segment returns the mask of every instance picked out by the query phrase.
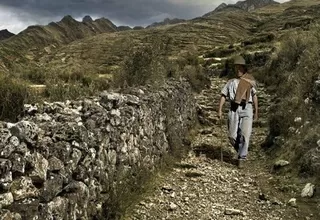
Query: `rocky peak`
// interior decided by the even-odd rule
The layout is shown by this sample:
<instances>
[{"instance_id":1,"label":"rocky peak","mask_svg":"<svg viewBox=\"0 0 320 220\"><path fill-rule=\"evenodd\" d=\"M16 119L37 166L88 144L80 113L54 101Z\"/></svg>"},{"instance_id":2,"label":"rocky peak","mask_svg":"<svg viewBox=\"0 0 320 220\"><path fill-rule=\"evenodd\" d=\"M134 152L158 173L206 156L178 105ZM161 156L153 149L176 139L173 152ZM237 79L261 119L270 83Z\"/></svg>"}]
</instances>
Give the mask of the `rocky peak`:
<instances>
[{"instance_id":1,"label":"rocky peak","mask_svg":"<svg viewBox=\"0 0 320 220\"><path fill-rule=\"evenodd\" d=\"M2 30L0 30L0 41L11 37L15 35L16 34L14 34L10 32L6 29Z\"/></svg>"},{"instance_id":2,"label":"rocky peak","mask_svg":"<svg viewBox=\"0 0 320 220\"><path fill-rule=\"evenodd\" d=\"M93 19L88 15L87 15L83 18L82 22L93 22Z\"/></svg>"},{"instance_id":3,"label":"rocky peak","mask_svg":"<svg viewBox=\"0 0 320 220\"><path fill-rule=\"evenodd\" d=\"M223 10L228 7L234 7L239 8L246 11L250 11L267 6L268 5L275 4L279 4L279 3L273 0L246 0L244 1L239 1L235 4L228 4L228 5L225 3L220 4L214 11L215 12Z\"/></svg>"},{"instance_id":4,"label":"rocky peak","mask_svg":"<svg viewBox=\"0 0 320 220\"><path fill-rule=\"evenodd\" d=\"M67 15L63 17L61 21L63 23L67 23L76 22L76 21L71 15Z\"/></svg>"},{"instance_id":5,"label":"rocky peak","mask_svg":"<svg viewBox=\"0 0 320 220\"><path fill-rule=\"evenodd\" d=\"M219 5L215 10L215 11L219 11L223 9L228 6L226 3L223 3Z\"/></svg>"},{"instance_id":6,"label":"rocky peak","mask_svg":"<svg viewBox=\"0 0 320 220\"><path fill-rule=\"evenodd\" d=\"M259 8L264 7L268 5L275 4L279 4L279 3L272 0L247 0L245 1L238 1L235 5L242 9L247 11L251 11Z\"/></svg>"}]
</instances>

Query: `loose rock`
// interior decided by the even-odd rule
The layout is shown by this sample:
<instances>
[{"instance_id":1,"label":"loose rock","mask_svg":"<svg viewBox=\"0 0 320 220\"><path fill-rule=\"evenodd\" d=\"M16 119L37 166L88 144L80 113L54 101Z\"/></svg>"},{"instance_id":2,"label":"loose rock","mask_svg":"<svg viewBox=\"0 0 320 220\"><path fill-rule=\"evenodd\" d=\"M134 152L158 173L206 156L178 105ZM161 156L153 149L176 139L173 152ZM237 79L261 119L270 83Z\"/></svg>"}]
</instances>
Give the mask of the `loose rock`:
<instances>
[{"instance_id":1,"label":"loose rock","mask_svg":"<svg viewBox=\"0 0 320 220\"><path fill-rule=\"evenodd\" d=\"M312 183L307 183L302 191L301 196L302 197L308 197L310 198L314 195L315 185L311 184Z\"/></svg>"}]
</instances>

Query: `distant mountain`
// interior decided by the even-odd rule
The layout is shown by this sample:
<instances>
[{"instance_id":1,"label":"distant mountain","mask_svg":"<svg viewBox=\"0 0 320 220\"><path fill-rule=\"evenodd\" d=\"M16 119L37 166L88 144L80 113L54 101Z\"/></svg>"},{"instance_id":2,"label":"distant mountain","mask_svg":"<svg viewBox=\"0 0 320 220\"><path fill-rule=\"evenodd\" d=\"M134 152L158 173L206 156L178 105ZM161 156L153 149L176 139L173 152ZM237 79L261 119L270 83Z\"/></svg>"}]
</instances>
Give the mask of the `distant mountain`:
<instances>
[{"instance_id":1,"label":"distant mountain","mask_svg":"<svg viewBox=\"0 0 320 220\"><path fill-rule=\"evenodd\" d=\"M249 11L250 11L267 6L267 5L276 4L281 4L273 0L247 0L245 1L239 1L234 5L244 10Z\"/></svg>"},{"instance_id":2,"label":"distant mountain","mask_svg":"<svg viewBox=\"0 0 320 220\"><path fill-rule=\"evenodd\" d=\"M167 18L165 19L161 22L156 22L146 27L148 28L160 26L164 25L173 24L181 23L187 21L183 19L180 19L176 18L172 19Z\"/></svg>"},{"instance_id":3,"label":"distant mountain","mask_svg":"<svg viewBox=\"0 0 320 220\"><path fill-rule=\"evenodd\" d=\"M0 41L3 40L7 39L15 35L16 34L14 34L10 32L6 29L4 30L0 30Z\"/></svg>"},{"instance_id":4,"label":"distant mountain","mask_svg":"<svg viewBox=\"0 0 320 220\"><path fill-rule=\"evenodd\" d=\"M0 42L0 70L7 71L15 62L26 63L41 58L45 54L51 54L53 50L59 47L70 43L74 41L98 35L98 34L105 33L117 32L117 26L113 24L110 20L103 18L94 20L89 16L84 17L82 22L77 21L69 15L62 18L62 20L58 22L52 22L45 26L39 25L30 26L18 34Z\"/></svg>"},{"instance_id":5,"label":"distant mountain","mask_svg":"<svg viewBox=\"0 0 320 220\"><path fill-rule=\"evenodd\" d=\"M145 28L141 26L136 26L132 28L134 29L132 30L143 30Z\"/></svg>"},{"instance_id":6,"label":"distant mountain","mask_svg":"<svg viewBox=\"0 0 320 220\"><path fill-rule=\"evenodd\" d=\"M210 12L203 16L208 16L212 14L212 13L219 12L223 10L235 8L233 9L241 9L247 11L252 11L256 9L264 7L270 5L277 4L281 4L273 0L246 0L244 1L239 1L235 4L229 4L223 3L218 6L213 12Z\"/></svg>"},{"instance_id":7,"label":"distant mountain","mask_svg":"<svg viewBox=\"0 0 320 220\"><path fill-rule=\"evenodd\" d=\"M118 26L117 29L119 31L123 31L132 30L132 28L128 26Z\"/></svg>"},{"instance_id":8,"label":"distant mountain","mask_svg":"<svg viewBox=\"0 0 320 220\"><path fill-rule=\"evenodd\" d=\"M83 23L87 22L88 23L93 22L93 19L88 15L84 17L82 21Z\"/></svg>"},{"instance_id":9,"label":"distant mountain","mask_svg":"<svg viewBox=\"0 0 320 220\"><path fill-rule=\"evenodd\" d=\"M39 48L54 44L55 45L67 44L75 40L81 39L103 33L113 32L117 32L117 26L115 25L109 20L105 18L102 18L94 20L89 16L85 16L82 22L79 22L69 15L63 17L61 21L57 22L52 22L47 25L43 26L39 25L30 26L26 29L11 38L7 43L13 45L19 45L20 49L27 49L31 46L35 48Z\"/></svg>"},{"instance_id":10,"label":"distant mountain","mask_svg":"<svg viewBox=\"0 0 320 220\"><path fill-rule=\"evenodd\" d=\"M222 10L228 6L226 3L223 3L219 5L214 11L218 11Z\"/></svg>"}]
</instances>

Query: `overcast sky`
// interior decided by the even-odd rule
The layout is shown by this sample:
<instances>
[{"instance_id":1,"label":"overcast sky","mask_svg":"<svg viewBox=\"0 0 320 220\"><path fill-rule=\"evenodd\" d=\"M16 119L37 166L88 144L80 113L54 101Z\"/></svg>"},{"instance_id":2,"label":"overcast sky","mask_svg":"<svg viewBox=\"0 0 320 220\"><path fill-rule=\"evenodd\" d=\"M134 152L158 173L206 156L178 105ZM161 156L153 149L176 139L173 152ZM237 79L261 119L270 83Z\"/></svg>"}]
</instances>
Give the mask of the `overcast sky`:
<instances>
[{"instance_id":1,"label":"overcast sky","mask_svg":"<svg viewBox=\"0 0 320 220\"><path fill-rule=\"evenodd\" d=\"M191 19L202 15L213 10L220 4L224 2L228 4L237 2L237 0L0 0L0 30L7 29L13 33L17 33L24 29L28 26L38 24L45 25L53 21L58 22L64 15L70 15L80 22L85 15L89 15L94 19L104 17L109 19L118 26L123 25L136 26L138 25L145 26L157 21L161 21L165 18L178 18ZM278 2L284 2L289 0L278 0Z\"/></svg>"}]
</instances>

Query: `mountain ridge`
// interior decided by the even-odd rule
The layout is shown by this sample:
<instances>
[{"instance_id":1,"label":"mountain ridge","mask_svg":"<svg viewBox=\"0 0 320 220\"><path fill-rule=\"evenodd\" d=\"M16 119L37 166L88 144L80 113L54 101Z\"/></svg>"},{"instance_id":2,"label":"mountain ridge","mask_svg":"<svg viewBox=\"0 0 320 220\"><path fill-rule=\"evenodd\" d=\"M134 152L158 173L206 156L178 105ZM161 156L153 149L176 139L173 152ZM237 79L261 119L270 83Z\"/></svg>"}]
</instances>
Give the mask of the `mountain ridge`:
<instances>
[{"instance_id":1,"label":"mountain ridge","mask_svg":"<svg viewBox=\"0 0 320 220\"><path fill-rule=\"evenodd\" d=\"M2 30L0 30L0 41L7 39L13 36L14 36L16 35L12 33L6 29Z\"/></svg>"},{"instance_id":2,"label":"mountain ridge","mask_svg":"<svg viewBox=\"0 0 320 220\"><path fill-rule=\"evenodd\" d=\"M245 0L243 1L239 1L234 4L230 4L222 3L211 12L205 14L204 16L209 16L212 14L228 9L232 8L236 8L244 10L249 12L267 6L277 4L281 4L273 0Z\"/></svg>"}]
</instances>

